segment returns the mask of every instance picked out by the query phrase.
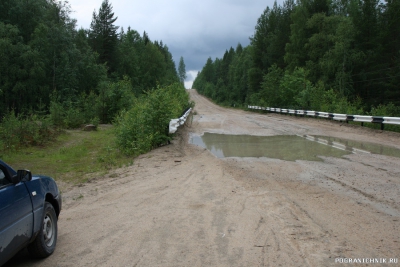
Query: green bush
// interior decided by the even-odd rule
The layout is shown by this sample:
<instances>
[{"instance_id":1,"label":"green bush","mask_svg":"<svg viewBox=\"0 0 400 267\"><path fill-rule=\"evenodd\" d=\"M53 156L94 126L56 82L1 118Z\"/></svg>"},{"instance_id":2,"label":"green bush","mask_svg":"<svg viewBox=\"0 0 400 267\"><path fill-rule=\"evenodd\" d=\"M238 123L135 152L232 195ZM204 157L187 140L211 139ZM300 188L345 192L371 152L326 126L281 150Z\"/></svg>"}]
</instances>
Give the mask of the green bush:
<instances>
[{"instance_id":1,"label":"green bush","mask_svg":"<svg viewBox=\"0 0 400 267\"><path fill-rule=\"evenodd\" d=\"M50 103L49 113L50 111L49 117L53 125L57 126L58 127L64 127L64 108L61 103L57 101L54 99L52 99Z\"/></svg>"},{"instance_id":2,"label":"green bush","mask_svg":"<svg viewBox=\"0 0 400 267\"><path fill-rule=\"evenodd\" d=\"M399 117L400 115L400 107L396 106L392 103L390 103L386 105L379 105L376 107L372 107L370 114L372 116L382 116L395 117Z\"/></svg>"},{"instance_id":3,"label":"green bush","mask_svg":"<svg viewBox=\"0 0 400 267\"><path fill-rule=\"evenodd\" d=\"M133 95L134 97L132 86L130 80L125 76L124 79L117 82L106 82L100 83L98 90L99 90L99 94L96 101L96 105L99 119L103 123L111 123L121 110L127 110L131 107L132 103Z\"/></svg>"},{"instance_id":4,"label":"green bush","mask_svg":"<svg viewBox=\"0 0 400 267\"><path fill-rule=\"evenodd\" d=\"M73 102L69 100L62 103L54 101L51 101L50 106L50 119L53 124L54 125L61 128L78 128L89 120L85 118L85 114L79 106L79 102Z\"/></svg>"},{"instance_id":5,"label":"green bush","mask_svg":"<svg viewBox=\"0 0 400 267\"><path fill-rule=\"evenodd\" d=\"M176 83L170 86L162 88L159 87L153 90L149 91L144 95L133 100L133 107L127 111L123 111L116 119L116 142L121 151L128 155L137 155L148 152L153 148L158 146L170 140L169 132L169 121L174 118L178 118L185 109L189 107L189 97L181 83Z\"/></svg>"},{"instance_id":6,"label":"green bush","mask_svg":"<svg viewBox=\"0 0 400 267\"><path fill-rule=\"evenodd\" d=\"M370 111L369 115L374 116L395 117L400 117L400 106L396 106L392 103L390 103L386 105L379 105L376 107L372 107L371 111ZM385 130L400 132L400 126L396 125L393 125L385 124L384 127ZM378 129L381 126L378 124L374 124L372 125L368 125L369 127Z\"/></svg>"},{"instance_id":7,"label":"green bush","mask_svg":"<svg viewBox=\"0 0 400 267\"><path fill-rule=\"evenodd\" d=\"M52 126L50 119L48 117L33 115L26 117L22 115L16 115L13 111L5 115L0 125L0 146L4 151L8 151L12 150L17 149L22 146L42 145L46 142L54 138L54 137L57 132Z\"/></svg>"},{"instance_id":8,"label":"green bush","mask_svg":"<svg viewBox=\"0 0 400 267\"><path fill-rule=\"evenodd\" d=\"M65 106L64 120L64 124L66 128L78 128L83 124L85 124L88 120L84 117L84 113L80 107L79 102L78 102L67 101L63 103L64 108Z\"/></svg>"}]
</instances>

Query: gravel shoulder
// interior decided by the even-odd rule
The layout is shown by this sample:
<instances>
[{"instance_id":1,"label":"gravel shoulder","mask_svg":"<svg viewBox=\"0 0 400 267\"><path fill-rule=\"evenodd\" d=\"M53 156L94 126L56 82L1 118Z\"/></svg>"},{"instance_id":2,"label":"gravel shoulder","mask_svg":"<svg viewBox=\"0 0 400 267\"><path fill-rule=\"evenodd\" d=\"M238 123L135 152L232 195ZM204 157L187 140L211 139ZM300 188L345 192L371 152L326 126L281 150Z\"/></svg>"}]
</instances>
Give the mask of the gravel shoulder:
<instances>
[{"instance_id":1,"label":"gravel shoulder","mask_svg":"<svg viewBox=\"0 0 400 267\"><path fill-rule=\"evenodd\" d=\"M263 114L219 107L198 94L195 90L189 90L191 97L196 103L194 119L179 130L171 145L158 148L135 159L134 164L69 190L63 194L64 206L59 219L59 235L56 251L52 256L39 262L28 257L23 251L6 266L262 266L334 266L336 258L400 258L400 158L371 154L353 154L339 158L325 158L322 162L300 161L287 161L265 158L216 158L207 150L188 143L189 134L200 134L207 132L231 134L274 135L321 135L379 143L400 149L400 134L380 131L323 120L294 117L276 114ZM393 266L393 264L374 264L374 266ZM372 266L362 262L356 266Z\"/></svg>"}]
</instances>

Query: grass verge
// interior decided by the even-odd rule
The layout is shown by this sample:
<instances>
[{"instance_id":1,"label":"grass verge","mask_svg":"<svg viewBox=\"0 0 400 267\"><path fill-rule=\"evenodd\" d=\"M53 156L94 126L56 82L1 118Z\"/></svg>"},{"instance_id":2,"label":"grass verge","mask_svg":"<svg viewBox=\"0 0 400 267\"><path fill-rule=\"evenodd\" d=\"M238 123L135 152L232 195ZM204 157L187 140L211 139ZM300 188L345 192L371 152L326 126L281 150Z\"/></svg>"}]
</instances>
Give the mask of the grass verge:
<instances>
[{"instance_id":1,"label":"grass verge","mask_svg":"<svg viewBox=\"0 0 400 267\"><path fill-rule=\"evenodd\" d=\"M76 184L87 182L88 180L105 174L114 168L133 165L133 158L125 156L115 147L115 136L113 126L109 125L100 125L97 131L68 130L57 137L56 141L49 143L45 146L24 148L17 151L9 152L4 152L0 156L2 159L16 169L27 169L31 170L33 174L41 174L53 177L56 180Z\"/></svg>"}]
</instances>

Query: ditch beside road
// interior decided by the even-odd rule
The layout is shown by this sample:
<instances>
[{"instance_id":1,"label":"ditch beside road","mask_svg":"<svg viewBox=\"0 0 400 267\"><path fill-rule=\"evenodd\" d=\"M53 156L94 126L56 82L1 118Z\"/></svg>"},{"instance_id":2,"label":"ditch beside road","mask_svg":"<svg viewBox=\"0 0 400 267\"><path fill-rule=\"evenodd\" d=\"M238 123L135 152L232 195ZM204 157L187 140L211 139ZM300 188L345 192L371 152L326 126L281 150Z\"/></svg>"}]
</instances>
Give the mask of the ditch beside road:
<instances>
[{"instance_id":1,"label":"ditch beside road","mask_svg":"<svg viewBox=\"0 0 400 267\"><path fill-rule=\"evenodd\" d=\"M375 130L330 121L273 114L263 114L219 107L200 95L194 90L188 90L195 104L193 120L189 119L185 127L181 127L171 145L158 148L135 159L134 164L70 189L63 193L64 206L59 219L59 231L57 247L53 255L40 262L30 259L23 250L8 266L264 266L336 266L338 259L351 258L368 259L372 258L389 259L400 258L400 158L374 154L354 153L340 157L323 157L321 161L296 160L288 161L270 158L218 158L205 149L188 143L192 134L201 135L205 132L232 134L268 136L281 135L312 135L333 137L379 144L400 149L400 134ZM356 266L367 266L366 262Z\"/></svg>"}]
</instances>

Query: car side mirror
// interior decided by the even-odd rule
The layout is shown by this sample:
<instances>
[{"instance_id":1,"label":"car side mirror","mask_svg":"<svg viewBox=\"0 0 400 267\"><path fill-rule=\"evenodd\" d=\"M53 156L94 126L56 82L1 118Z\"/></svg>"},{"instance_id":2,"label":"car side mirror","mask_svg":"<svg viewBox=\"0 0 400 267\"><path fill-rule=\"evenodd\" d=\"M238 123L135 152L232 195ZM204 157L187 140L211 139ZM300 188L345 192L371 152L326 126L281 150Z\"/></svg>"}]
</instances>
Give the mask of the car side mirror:
<instances>
[{"instance_id":1,"label":"car side mirror","mask_svg":"<svg viewBox=\"0 0 400 267\"><path fill-rule=\"evenodd\" d=\"M12 177L12 183L16 184L20 182L24 182L29 181L32 179L32 173L28 170L18 170L16 175Z\"/></svg>"}]
</instances>

